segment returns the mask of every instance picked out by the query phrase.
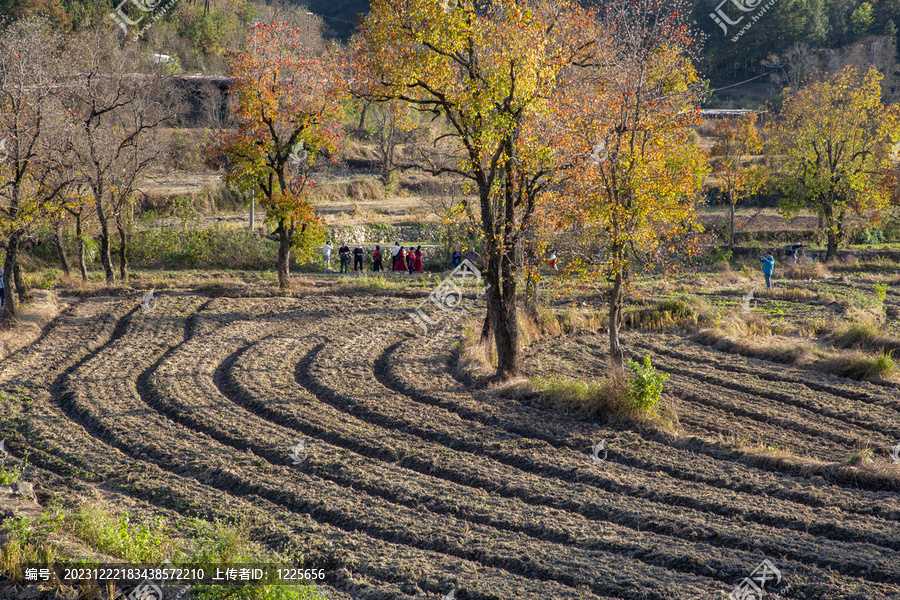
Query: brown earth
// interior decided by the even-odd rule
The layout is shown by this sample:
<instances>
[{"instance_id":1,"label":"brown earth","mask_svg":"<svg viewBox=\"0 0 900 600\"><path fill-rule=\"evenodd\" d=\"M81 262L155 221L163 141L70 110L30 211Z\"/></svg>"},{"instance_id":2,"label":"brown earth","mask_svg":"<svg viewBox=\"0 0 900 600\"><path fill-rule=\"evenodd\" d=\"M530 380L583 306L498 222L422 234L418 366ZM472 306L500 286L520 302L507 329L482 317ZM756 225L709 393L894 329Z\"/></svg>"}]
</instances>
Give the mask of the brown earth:
<instances>
[{"instance_id":1,"label":"brown earth","mask_svg":"<svg viewBox=\"0 0 900 600\"><path fill-rule=\"evenodd\" d=\"M420 336L408 315L420 300L407 297L349 297L314 291L300 298L210 297L191 292L166 291L154 312L142 313L134 299L101 297L73 300L37 342L0 362L0 390L5 396L6 444L15 457L29 456L29 478L43 492L92 489L123 498L138 513L207 519L239 517L254 523L253 538L272 546L301 548L309 568L323 568L333 597L376 599L440 598L457 588L456 599L723 599L767 557L783 573L781 583L766 590L794 600L900 598L900 497L884 486L813 478L688 438L671 445L657 436L597 424L524 400L509 399L455 377L454 336ZM719 352L672 333L628 333L625 346L636 355L651 354L659 368L672 376L667 385L687 434L709 439L752 438L819 461L843 462L862 439L881 451L900 439L898 388L857 382ZM604 335L586 333L541 341L528 349L528 372L588 377L605 372ZM609 456L597 464L590 455L591 446L606 439ZM297 466L292 449L305 438L308 458Z\"/></svg>"}]
</instances>

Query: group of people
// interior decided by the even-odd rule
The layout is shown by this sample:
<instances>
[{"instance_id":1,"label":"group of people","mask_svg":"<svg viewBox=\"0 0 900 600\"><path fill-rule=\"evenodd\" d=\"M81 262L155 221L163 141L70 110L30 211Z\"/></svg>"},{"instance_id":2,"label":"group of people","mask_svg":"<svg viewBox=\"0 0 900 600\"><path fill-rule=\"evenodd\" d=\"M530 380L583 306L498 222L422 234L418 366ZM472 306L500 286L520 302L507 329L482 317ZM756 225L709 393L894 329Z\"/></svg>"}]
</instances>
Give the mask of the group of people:
<instances>
[{"instance_id":1,"label":"group of people","mask_svg":"<svg viewBox=\"0 0 900 600\"><path fill-rule=\"evenodd\" d=\"M414 251L411 246L405 249L396 242L391 253L391 268L393 272L407 271L411 274L418 271L423 271L421 246L417 246ZM363 271L365 251L360 243L352 251L347 244L342 242L338 251L340 266L340 273L349 273L351 257L353 261L353 271ZM372 256L374 272L384 271L384 259L383 252L379 245L376 245ZM327 270L331 270L330 263L334 245L329 241L323 247L323 260Z\"/></svg>"},{"instance_id":2,"label":"group of people","mask_svg":"<svg viewBox=\"0 0 900 600\"><path fill-rule=\"evenodd\" d=\"M422 255L421 246L417 246L414 252L411 246L405 250L397 241L391 250L392 254L392 271L397 272L408 271L409 274L423 270L422 263Z\"/></svg>"},{"instance_id":3,"label":"group of people","mask_svg":"<svg viewBox=\"0 0 900 600\"><path fill-rule=\"evenodd\" d=\"M774 271L775 258L772 252L768 252L760 258L767 289L772 289L772 285L771 278ZM792 266L796 266L798 262L798 257L802 256L803 250L807 245L801 243L797 243L790 246L785 246L784 251L785 256L782 259L790 260ZM813 254L810 260L815 260L817 255Z\"/></svg>"}]
</instances>

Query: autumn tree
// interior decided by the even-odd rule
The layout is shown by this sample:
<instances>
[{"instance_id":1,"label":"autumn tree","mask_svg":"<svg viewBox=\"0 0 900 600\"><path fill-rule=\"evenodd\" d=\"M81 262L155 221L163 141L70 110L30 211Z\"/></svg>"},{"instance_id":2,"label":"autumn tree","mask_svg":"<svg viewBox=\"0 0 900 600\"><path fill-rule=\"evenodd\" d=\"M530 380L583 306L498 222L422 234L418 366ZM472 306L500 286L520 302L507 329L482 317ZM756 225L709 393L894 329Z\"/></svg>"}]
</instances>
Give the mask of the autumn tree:
<instances>
[{"instance_id":1,"label":"autumn tree","mask_svg":"<svg viewBox=\"0 0 900 600\"><path fill-rule=\"evenodd\" d=\"M307 175L316 155L333 153L337 144L344 90L341 73L334 56L327 52L322 56L315 56L303 43L305 33L277 24L255 26L245 50L230 55L230 73L233 78L233 112L237 127L237 131L223 132L211 150L225 155L228 182L261 193L261 204L267 211L267 221L274 224L279 243L277 264L279 283L282 288L289 287L289 269L292 247L306 253L323 238L323 227L307 197L310 180Z\"/></svg>"},{"instance_id":2,"label":"autumn tree","mask_svg":"<svg viewBox=\"0 0 900 600\"><path fill-rule=\"evenodd\" d=\"M65 115L74 139L74 155L81 189L89 191L100 226L100 255L107 282L112 282L115 278L111 254L113 227L118 234L119 276L124 280L128 275L127 247L133 197L139 181L153 165L161 162L166 148L158 138L160 127L174 117L179 105L174 88L166 85L162 72L136 72L141 65L141 57L132 46L122 49L99 29L87 31L71 41L68 57L78 70L60 92L65 108Z\"/></svg>"},{"instance_id":3,"label":"autumn tree","mask_svg":"<svg viewBox=\"0 0 900 600\"><path fill-rule=\"evenodd\" d=\"M3 288L6 315L15 316L18 310L12 287L14 280L20 297L24 296L25 291L19 271L18 257L21 243L40 226L49 221L52 215L62 210L60 201L69 183L62 166L66 150L66 139L57 126L61 110L54 89L63 71L61 37L53 33L47 19L31 17L14 23L0 34L0 223L5 249Z\"/></svg>"},{"instance_id":4,"label":"autumn tree","mask_svg":"<svg viewBox=\"0 0 900 600\"><path fill-rule=\"evenodd\" d=\"M815 210L822 220L827 240L826 262L831 260L846 235L846 218L852 212L865 217L889 205L891 189L891 149L900 139L896 109L882 104L880 87L881 75L873 69L864 74L851 67L847 68L823 80L808 85L786 95L782 110L771 126L772 159L786 196L782 204L785 214L793 214L804 207Z\"/></svg>"},{"instance_id":5,"label":"autumn tree","mask_svg":"<svg viewBox=\"0 0 900 600\"><path fill-rule=\"evenodd\" d=\"M579 56L582 45L576 34L585 18L579 8L566 2L498 0L491 3L429 0L375 0L362 24L356 54L356 93L374 102L401 101L447 125L441 140L449 145L443 157L423 156L424 169L435 175L453 173L466 180L476 197L474 207L484 239L484 275L488 284L486 325L482 332L493 336L497 354L497 378L504 379L519 374L521 357L517 316L518 253L533 216L535 203L553 169L552 152L545 138L536 134L537 126L546 118L559 73Z\"/></svg>"},{"instance_id":6,"label":"autumn tree","mask_svg":"<svg viewBox=\"0 0 900 600\"><path fill-rule=\"evenodd\" d=\"M391 101L370 105L365 112L370 112L369 125L365 128L369 138L375 142L375 148L381 168L381 176L384 183L388 183L391 174L398 169L397 160L399 145L413 141L418 124L416 116L407 104L399 101Z\"/></svg>"},{"instance_id":7,"label":"autumn tree","mask_svg":"<svg viewBox=\"0 0 900 600\"><path fill-rule=\"evenodd\" d=\"M729 206L729 225L728 248L734 248L735 217L735 209L740 200L756 193L764 181L765 173L763 165L754 163L754 157L762 151L762 143L756 129L756 114L749 114L733 123L730 119L722 119L716 124L713 135L716 141L710 153L712 157L713 173L718 179Z\"/></svg>"},{"instance_id":8,"label":"autumn tree","mask_svg":"<svg viewBox=\"0 0 900 600\"><path fill-rule=\"evenodd\" d=\"M707 169L702 153L687 137L697 120L698 86L700 82L688 53L694 40L685 20L689 12L678 1L618 0L607 5L601 16L592 58L571 72L572 89L554 116L558 124L560 160L570 165L547 213L569 241L562 270L580 282L600 285L608 302L610 356L613 369L621 373L624 360L619 338L623 304L635 270L642 262L657 264L675 249L680 238L691 231L701 183Z\"/></svg>"}]
</instances>

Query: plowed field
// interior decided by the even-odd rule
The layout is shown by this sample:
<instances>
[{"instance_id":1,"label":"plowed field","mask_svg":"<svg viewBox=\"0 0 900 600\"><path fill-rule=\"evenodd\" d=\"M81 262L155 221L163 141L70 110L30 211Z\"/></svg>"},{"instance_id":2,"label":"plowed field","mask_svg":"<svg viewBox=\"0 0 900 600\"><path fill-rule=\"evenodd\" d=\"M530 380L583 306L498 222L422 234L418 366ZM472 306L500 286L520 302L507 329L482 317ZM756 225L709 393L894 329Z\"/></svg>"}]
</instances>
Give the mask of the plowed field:
<instances>
[{"instance_id":1,"label":"plowed field","mask_svg":"<svg viewBox=\"0 0 900 600\"><path fill-rule=\"evenodd\" d=\"M530 402L510 399L454 378L452 338L419 337L407 314L416 300L309 295L301 298L212 298L192 293L168 292L153 312L144 314L133 299L101 298L75 300L36 343L0 363L0 391L7 396L16 430L6 441L12 455L29 457L41 486L55 489L93 485L118 493L131 509L207 519L241 516L260 524L253 536L272 547L294 546L304 551L308 568L323 568L334 598L440 599L456 588L456 599L723 599L765 559L782 573L765 591L798 600L900 598L900 496L882 487L808 477L705 444L670 444L648 434L602 426ZM700 438L747 437L825 462L844 462L862 440L882 449L900 440L900 395L895 387L857 382L711 350L673 334L627 334L624 344L636 355L650 354L659 369L672 374L667 386L686 432ZM585 377L602 373L606 364L604 335L587 334L543 341L528 349L528 371ZM603 438L610 452L604 461L594 461L589 449ZM307 459L297 466L291 450L305 438Z\"/></svg>"}]
</instances>

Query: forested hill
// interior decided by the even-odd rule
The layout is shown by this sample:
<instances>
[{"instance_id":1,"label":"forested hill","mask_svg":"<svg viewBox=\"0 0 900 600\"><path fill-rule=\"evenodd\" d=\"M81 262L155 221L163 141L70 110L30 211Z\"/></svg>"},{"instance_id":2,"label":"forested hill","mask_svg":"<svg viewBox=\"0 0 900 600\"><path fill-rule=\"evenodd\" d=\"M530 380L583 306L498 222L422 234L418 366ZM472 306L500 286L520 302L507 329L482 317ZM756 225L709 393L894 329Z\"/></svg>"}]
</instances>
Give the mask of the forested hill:
<instances>
[{"instance_id":1,"label":"forested hill","mask_svg":"<svg viewBox=\"0 0 900 600\"><path fill-rule=\"evenodd\" d=\"M858 63L873 62L883 70L890 70L895 60L897 26L900 22L900 0L686 0L686 10L691 10L697 27L707 36L700 57L702 74L711 80L711 88L718 88L760 76L759 83L768 83L772 72L781 75L784 82L803 75L804 68L812 61L826 64L838 61ZM182 55L182 66L207 71L220 65L211 55L224 53L224 49L241 38L242 21L249 20L248 0L180 0L178 8L169 12L163 20L169 22L173 32L181 38L186 54L190 47L199 59L193 61ZM103 19L122 0L0 0L0 15L12 18L36 12L48 15L64 29L77 28L93 18ZM303 3L324 21L326 36L346 40L356 28L359 16L369 10L368 0L285 0L284 4L293 4L304 15ZM586 4L598 6L603 0L580 0ZM207 15L204 11L205 2L211 9ZM172 52L181 55L182 51L173 47Z\"/></svg>"},{"instance_id":2,"label":"forested hill","mask_svg":"<svg viewBox=\"0 0 900 600\"><path fill-rule=\"evenodd\" d=\"M804 69L813 60L824 62L865 62L865 56L850 56L861 52L854 45L864 42L865 53L871 54L870 60L883 69L895 60L897 26L900 22L900 0L880 0L871 3L860 0L723 0L687 0L697 26L706 36L704 48L700 55L702 73L710 79L712 88L718 88L760 76L759 82L769 83L772 78L765 75L775 72L784 83L804 76ZM344 38L353 32L358 14L368 12L369 2L365 0L308 0L312 11L323 15L331 33ZM582 0L584 4L596 6L602 3L596 0ZM718 24L711 15L715 15L725 26Z\"/></svg>"},{"instance_id":3,"label":"forested hill","mask_svg":"<svg viewBox=\"0 0 900 600\"><path fill-rule=\"evenodd\" d=\"M346 39L353 33L358 22L358 15L367 13L369 9L369 0L307 0L310 10L315 13L322 16L328 28L327 33L335 37Z\"/></svg>"}]
</instances>

